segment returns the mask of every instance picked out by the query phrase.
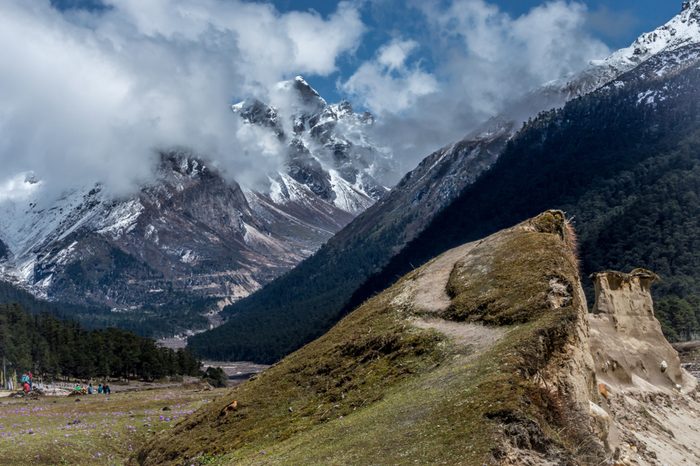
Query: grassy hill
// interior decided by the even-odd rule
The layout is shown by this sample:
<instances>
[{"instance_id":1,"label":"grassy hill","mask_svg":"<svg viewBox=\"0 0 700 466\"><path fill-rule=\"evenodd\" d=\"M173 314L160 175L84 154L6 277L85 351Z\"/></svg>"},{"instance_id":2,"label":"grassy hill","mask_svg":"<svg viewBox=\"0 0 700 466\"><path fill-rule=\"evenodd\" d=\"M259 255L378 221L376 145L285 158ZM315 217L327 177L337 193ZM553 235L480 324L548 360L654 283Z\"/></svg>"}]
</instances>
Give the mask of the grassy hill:
<instances>
[{"instance_id":1,"label":"grassy hill","mask_svg":"<svg viewBox=\"0 0 700 466\"><path fill-rule=\"evenodd\" d=\"M560 464L588 464L601 459L602 450L580 419L587 415L588 404L575 395L593 389L584 364L565 376L557 376L571 347L580 343L585 308L579 280L573 233L560 212L547 212L525 223L446 253L404 277L394 287L364 303L324 336L306 346L149 443L132 459L135 464L285 464L477 464L547 458Z\"/></svg>"}]
</instances>

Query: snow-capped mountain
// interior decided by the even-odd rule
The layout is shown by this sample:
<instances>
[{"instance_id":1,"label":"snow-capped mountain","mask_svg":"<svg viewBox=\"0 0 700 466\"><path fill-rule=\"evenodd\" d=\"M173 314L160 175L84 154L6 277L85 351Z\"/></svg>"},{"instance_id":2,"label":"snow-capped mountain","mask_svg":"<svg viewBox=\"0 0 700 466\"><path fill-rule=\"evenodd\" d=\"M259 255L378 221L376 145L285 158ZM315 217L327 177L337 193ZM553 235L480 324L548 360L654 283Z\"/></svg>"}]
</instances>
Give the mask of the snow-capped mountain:
<instances>
[{"instance_id":1,"label":"snow-capped mountain","mask_svg":"<svg viewBox=\"0 0 700 466\"><path fill-rule=\"evenodd\" d=\"M399 183L412 197L425 195L412 193L427 193L434 198L431 208L439 210L444 206L479 174L493 164L508 140L516 134L524 121L542 111L560 107L574 98L593 92L634 69L638 69L652 58L663 56L667 72L691 62L692 45L700 43L700 0L682 2L681 12L665 24L654 30L643 34L628 47L618 50L605 59L593 62L585 70L571 77L551 82L531 92L510 106L507 112L493 118L469 134L460 142L447 146L428 157ZM382 201L387 204L392 196L399 196L398 191Z\"/></svg>"},{"instance_id":2,"label":"snow-capped mountain","mask_svg":"<svg viewBox=\"0 0 700 466\"><path fill-rule=\"evenodd\" d=\"M276 202L286 202L293 198L296 183L306 186L318 197L333 204L340 209L352 213L359 213L371 205L387 191L380 181L395 168L389 153L377 147L366 139L365 128L375 123L372 115L366 112L361 114L354 113L351 104L346 101L330 105L300 76L292 80L277 84L276 94L288 107L283 111L253 98L232 106L233 111L241 116L247 123L269 129L290 149L286 172L272 179L270 193Z\"/></svg>"},{"instance_id":3,"label":"snow-capped mountain","mask_svg":"<svg viewBox=\"0 0 700 466\"><path fill-rule=\"evenodd\" d=\"M304 259L353 218L387 191L377 179L392 163L389 153L373 146L362 131L374 122L370 114L355 114L347 102L329 105L301 78L279 84L279 90L299 106L285 118L280 110L252 100L233 106L233 112L252 125L261 125L273 131L288 148L285 170L269 174L269 189L251 190L227 179L204 161L185 153L162 153L156 179L128 199L113 199L95 182L63 194L58 200L44 197L41 182L29 176L19 180L24 196L0 202L0 279L10 280L43 297L61 302L106 306L120 310L188 303L205 298L226 303L242 298Z\"/></svg>"}]
</instances>

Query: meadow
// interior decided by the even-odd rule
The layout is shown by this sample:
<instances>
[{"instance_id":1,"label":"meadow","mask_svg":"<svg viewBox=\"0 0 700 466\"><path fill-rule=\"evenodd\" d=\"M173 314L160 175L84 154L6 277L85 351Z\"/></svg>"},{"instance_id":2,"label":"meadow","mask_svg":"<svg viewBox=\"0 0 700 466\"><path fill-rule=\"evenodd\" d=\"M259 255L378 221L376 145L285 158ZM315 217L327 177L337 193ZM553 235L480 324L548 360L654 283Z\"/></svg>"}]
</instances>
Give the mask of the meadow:
<instances>
[{"instance_id":1,"label":"meadow","mask_svg":"<svg viewBox=\"0 0 700 466\"><path fill-rule=\"evenodd\" d=\"M125 465L128 459L149 437L171 428L188 415L225 393L228 389L202 390L196 386L180 386L148 390L116 393L109 396L97 395L75 397L43 397L35 400L0 398L0 464L65 465Z\"/></svg>"}]
</instances>

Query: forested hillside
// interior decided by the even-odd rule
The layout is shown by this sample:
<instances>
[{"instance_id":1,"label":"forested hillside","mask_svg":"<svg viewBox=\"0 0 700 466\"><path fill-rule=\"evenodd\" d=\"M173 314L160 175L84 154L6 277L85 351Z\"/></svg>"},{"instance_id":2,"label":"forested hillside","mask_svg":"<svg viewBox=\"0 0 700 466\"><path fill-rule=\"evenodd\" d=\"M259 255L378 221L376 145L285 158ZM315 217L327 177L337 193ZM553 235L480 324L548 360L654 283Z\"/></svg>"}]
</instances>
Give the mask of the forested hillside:
<instances>
[{"instance_id":1,"label":"forested hillside","mask_svg":"<svg viewBox=\"0 0 700 466\"><path fill-rule=\"evenodd\" d=\"M421 234L387 264L393 241L381 235L349 239L347 250L332 241L326 248L332 248L337 254L330 258L322 252L286 277L234 307L229 324L190 339L194 350L213 357L273 361L326 331L343 314L395 281L397 277L451 247L482 237L550 208L562 208L574 217L580 235L581 261L586 273L608 268L624 269L641 266L657 271L665 280L656 290L660 315L671 338L687 336L697 327L698 318L692 305L700 294L700 231L697 227L700 189L698 171L700 148L699 93L700 72L691 66L697 57L670 73L663 54L615 83L528 122L516 137L511 140L496 164L469 187ZM372 267L382 269L359 287L356 280L372 272ZM301 272L317 278L318 285L310 282ZM695 45L682 52L693 55ZM319 257L326 257L327 263L318 265ZM359 241L365 248L353 247Z\"/></svg>"},{"instance_id":2,"label":"forested hillside","mask_svg":"<svg viewBox=\"0 0 700 466\"><path fill-rule=\"evenodd\" d=\"M157 347L154 341L120 329L86 330L77 323L60 320L46 313L31 315L18 304L1 304L0 309L0 356L4 356L8 364L19 372L31 370L37 375L52 377L75 377L83 379L101 377L137 378L151 380L174 375L198 375L200 364L188 351L176 351Z\"/></svg>"},{"instance_id":3,"label":"forested hillside","mask_svg":"<svg viewBox=\"0 0 700 466\"><path fill-rule=\"evenodd\" d=\"M484 235L546 208L560 208L573 218L579 237L580 256L584 274L588 274L606 269L625 270L641 267L653 270L663 278L654 290L658 314L669 339L688 339L700 329L700 153L699 71L690 69L680 74L650 82L631 79L612 85L593 95L571 102L565 109L544 114L527 125L491 170L470 187L380 273L371 278L354 297L353 302L360 302L392 281L396 275L421 264L440 251ZM592 284L588 282L588 295L592 298Z\"/></svg>"},{"instance_id":4,"label":"forested hillside","mask_svg":"<svg viewBox=\"0 0 700 466\"><path fill-rule=\"evenodd\" d=\"M205 327L207 323L206 318L201 315L201 309L205 309L212 304L213 300L205 298L156 308L147 306L134 312L124 311L114 312L104 307L93 307L40 300L28 292L10 283L0 281L0 304L18 303L27 311L33 314L48 313L63 319L75 320L88 329L111 327L118 327L145 337L156 338L173 335L186 329Z\"/></svg>"}]
</instances>

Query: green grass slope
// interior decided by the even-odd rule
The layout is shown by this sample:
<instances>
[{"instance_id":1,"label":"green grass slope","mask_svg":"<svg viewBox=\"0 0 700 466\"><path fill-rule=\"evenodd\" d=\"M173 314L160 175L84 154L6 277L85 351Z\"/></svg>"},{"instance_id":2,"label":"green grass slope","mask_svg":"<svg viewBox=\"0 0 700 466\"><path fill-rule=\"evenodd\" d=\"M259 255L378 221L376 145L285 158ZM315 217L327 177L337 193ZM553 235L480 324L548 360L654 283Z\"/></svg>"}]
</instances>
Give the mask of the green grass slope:
<instances>
[{"instance_id":1,"label":"green grass slope","mask_svg":"<svg viewBox=\"0 0 700 466\"><path fill-rule=\"evenodd\" d=\"M586 374L577 374L584 388L572 386L569 379L550 376L569 362L571 349L583 342L579 329L586 310L580 287L573 235L560 212L552 211L466 247L441 284L449 305L428 311L416 304L421 295L408 293L421 283L434 279L432 270L442 257L409 274L390 289L363 304L323 336L177 425L171 432L155 438L132 459L134 464L502 464L515 464L527 458L549 459L559 464L589 464L602 458L601 446L589 435L587 405L573 395L578 391L588 392ZM459 338L460 329L502 335L487 344L478 344L476 338ZM432 322L433 327L418 325L418 321ZM236 400L236 409L225 409ZM455 328L456 334L443 329Z\"/></svg>"}]
</instances>

